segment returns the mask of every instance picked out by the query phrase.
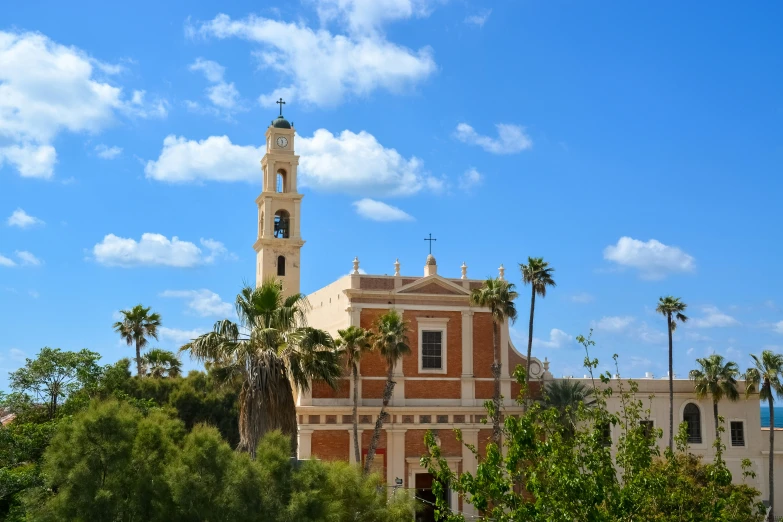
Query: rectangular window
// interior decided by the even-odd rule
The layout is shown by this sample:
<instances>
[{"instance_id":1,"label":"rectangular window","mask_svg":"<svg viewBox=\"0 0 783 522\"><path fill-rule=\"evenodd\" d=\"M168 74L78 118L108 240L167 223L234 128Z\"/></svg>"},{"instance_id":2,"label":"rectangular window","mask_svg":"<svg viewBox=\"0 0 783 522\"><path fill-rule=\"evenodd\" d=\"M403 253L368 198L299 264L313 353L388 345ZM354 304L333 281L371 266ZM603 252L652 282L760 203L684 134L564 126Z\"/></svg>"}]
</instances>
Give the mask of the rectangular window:
<instances>
[{"instance_id":1,"label":"rectangular window","mask_svg":"<svg viewBox=\"0 0 783 522\"><path fill-rule=\"evenodd\" d=\"M731 443L732 447L745 447L744 430L744 423L741 421L730 421L730 429Z\"/></svg>"},{"instance_id":2,"label":"rectangular window","mask_svg":"<svg viewBox=\"0 0 783 522\"><path fill-rule=\"evenodd\" d=\"M611 427L610 423L606 422L600 425L601 435L601 442L604 447L610 447L612 444L611 431Z\"/></svg>"},{"instance_id":3,"label":"rectangular window","mask_svg":"<svg viewBox=\"0 0 783 522\"><path fill-rule=\"evenodd\" d=\"M435 369L439 370L443 368L442 361L442 331L422 331L422 369L429 370Z\"/></svg>"},{"instance_id":4,"label":"rectangular window","mask_svg":"<svg viewBox=\"0 0 783 522\"><path fill-rule=\"evenodd\" d=\"M648 439L653 437L654 423L652 420L643 420L639 423L642 428L643 433Z\"/></svg>"}]
</instances>

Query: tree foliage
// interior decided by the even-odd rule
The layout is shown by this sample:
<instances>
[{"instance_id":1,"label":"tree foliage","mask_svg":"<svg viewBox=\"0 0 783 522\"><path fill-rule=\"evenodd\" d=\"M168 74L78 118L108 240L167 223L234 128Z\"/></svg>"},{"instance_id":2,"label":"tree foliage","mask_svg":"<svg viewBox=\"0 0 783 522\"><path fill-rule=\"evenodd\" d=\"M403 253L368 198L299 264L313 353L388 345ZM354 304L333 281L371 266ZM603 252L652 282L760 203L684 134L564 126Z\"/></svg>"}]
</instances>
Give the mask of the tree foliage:
<instances>
[{"instance_id":1,"label":"tree foliage","mask_svg":"<svg viewBox=\"0 0 783 522\"><path fill-rule=\"evenodd\" d=\"M486 455L482 457L478 448L470 447L479 460L476 473L453 473L430 432L426 438L429 454L421 460L438 479L433 486L438 497L437 510L441 520L461 521L463 516L450 512L441 484L448 484L491 520L553 522L568 521L619 522L651 521L660 522L690 521L759 522L764 517L764 507L757 500L760 492L744 484L733 484L731 474L722 458L724 447L717 440L715 461L706 463L688 452L686 426L681 424L675 452L667 450L661 457L658 442L663 433L658 428L651 433L641 423L650 413L638 395L636 382L612 381L608 372L595 384L595 404L590 408L581 400L572 411L575 424L563 423L559 408L536 402L521 417L505 416L502 447L491 441L486 445ZM615 452L606 444L605 431L607 424L620 432ZM609 411L606 401L616 393L622 407L615 413ZM524 389L524 369L519 367L514 374ZM587 356L586 361L591 373L598 363ZM742 464L747 476L754 476L747 461ZM591 340L580 338L586 348L593 344Z\"/></svg>"}]
</instances>

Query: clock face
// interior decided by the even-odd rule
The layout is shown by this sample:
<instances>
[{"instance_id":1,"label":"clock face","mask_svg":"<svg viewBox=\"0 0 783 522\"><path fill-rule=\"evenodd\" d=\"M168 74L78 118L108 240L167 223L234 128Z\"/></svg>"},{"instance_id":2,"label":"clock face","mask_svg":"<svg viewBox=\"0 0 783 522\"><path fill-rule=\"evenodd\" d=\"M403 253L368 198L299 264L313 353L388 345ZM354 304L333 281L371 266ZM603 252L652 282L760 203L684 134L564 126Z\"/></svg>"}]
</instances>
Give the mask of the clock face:
<instances>
[{"instance_id":1,"label":"clock face","mask_svg":"<svg viewBox=\"0 0 783 522\"><path fill-rule=\"evenodd\" d=\"M276 141L277 145L281 148L285 148L287 146L288 142L287 138L283 136L279 136Z\"/></svg>"}]
</instances>

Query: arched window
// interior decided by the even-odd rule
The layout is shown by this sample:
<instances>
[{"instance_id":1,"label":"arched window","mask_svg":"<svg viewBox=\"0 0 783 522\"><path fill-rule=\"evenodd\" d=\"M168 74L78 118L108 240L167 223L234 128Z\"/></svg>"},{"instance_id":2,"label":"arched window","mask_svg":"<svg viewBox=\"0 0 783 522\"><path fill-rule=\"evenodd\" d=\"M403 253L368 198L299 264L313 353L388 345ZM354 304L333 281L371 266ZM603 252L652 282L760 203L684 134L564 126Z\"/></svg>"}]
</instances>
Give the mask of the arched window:
<instances>
[{"instance_id":1,"label":"arched window","mask_svg":"<svg viewBox=\"0 0 783 522\"><path fill-rule=\"evenodd\" d=\"M281 193L286 192L286 174L285 170L280 169L282 170L278 170L276 180L276 192Z\"/></svg>"},{"instance_id":2,"label":"arched window","mask_svg":"<svg viewBox=\"0 0 783 522\"><path fill-rule=\"evenodd\" d=\"M683 421L687 423L688 443L702 443L700 409L695 403L688 403L683 410Z\"/></svg>"},{"instance_id":3,"label":"arched window","mask_svg":"<svg viewBox=\"0 0 783 522\"><path fill-rule=\"evenodd\" d=\"M280 255L277 259L277 275L283 277L281 276L285 276L286 267L285 265L286 261L284 256Z\"/></svg>"},{"instance_id":4,"label":"arched window","mask_svg":"<svg viewBox=\"0 0 783 522\"><path fill-rule=\"evenodd\" d=\"M264 233L264 214L262 211L260 215L259 222L258 237L262 237Z\"/></svg>"},{"instance_id":5,"label":"arched window","mask_svg":"<svg viewBox=\"0 0 783 522\"><path fill-rule=\"evenodd\" d=\"M290 226L290 216L288 212L284 210L280 210L275 213L274 224L274 238L289 238Z\"/></svg>"}]
</instances>

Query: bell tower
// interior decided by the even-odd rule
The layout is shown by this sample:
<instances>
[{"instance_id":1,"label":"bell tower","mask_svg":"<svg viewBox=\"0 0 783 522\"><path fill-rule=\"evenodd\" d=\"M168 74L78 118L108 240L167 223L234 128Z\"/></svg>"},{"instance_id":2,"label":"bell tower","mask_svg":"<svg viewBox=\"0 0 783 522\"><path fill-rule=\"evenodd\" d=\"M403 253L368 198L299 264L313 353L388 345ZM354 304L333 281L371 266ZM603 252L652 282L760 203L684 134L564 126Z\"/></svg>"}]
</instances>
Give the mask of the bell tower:
<instances>
[{"instance_id":1,"label":"bell tower","mask_svg":"<svg viewBox=\"0 0 783 522\"><path fill-rule=\"evenodd\" d=\"M266 152L261 161L263 176L263 186L261 194L256 198L258 209L258 235L253 247L257 254L256 285L260 286L266 279L277 279L282 281L285 296L300 292L300 251L305 242L301 238L300 229L301 201L304 195L297 193L297 170L299 157L294 152L295 128L282 116L282 108L285 103L282 98L276 103L280 104L280 116L271 122L266 132Z\"/></svg>"}]
</instances>

